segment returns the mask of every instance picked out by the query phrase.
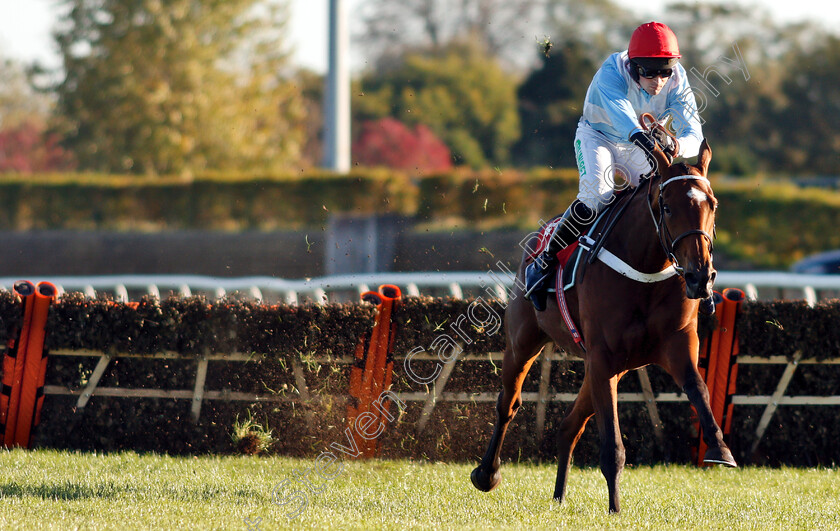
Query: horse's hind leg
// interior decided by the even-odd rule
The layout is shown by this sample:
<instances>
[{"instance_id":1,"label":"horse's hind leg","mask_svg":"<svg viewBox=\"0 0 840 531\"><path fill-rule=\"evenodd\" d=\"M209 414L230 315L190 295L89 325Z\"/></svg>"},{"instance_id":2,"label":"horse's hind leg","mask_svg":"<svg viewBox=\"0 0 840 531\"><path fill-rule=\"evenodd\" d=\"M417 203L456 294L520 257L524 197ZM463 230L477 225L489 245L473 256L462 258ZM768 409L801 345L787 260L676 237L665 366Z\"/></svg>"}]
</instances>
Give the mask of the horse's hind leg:
<instances>
[{"instance_id":1,"label":"horse's hind leg","mask_svg":"<svg viewBox=\"0 0 840 531\"><path fill-rule=\"evenodd\" d=\"M594 413L588 375L584 381L574 402L568 409L559 427L558 440L558 468L553 498L561 504L565 497L566 483L574 449L584 431L587 422Z\"/></svg>"},{"instance_id":2,"label":"horse's hind leg","mask_svg":"<svg viewBox=\"0 0 840 531\"><path fill-rule=\"evenodd\" d=\"M516 334L524 340L514 346L508 333L507 346L504 355L502 371L502 377L503 389L499 395L496 406L496 420L492 437L479 466L474 469L471 474L471 480L474 486L481 491L488 492L494 488L501 482L500 463L500 456L502 444L509 424L521 405L521 389L525 378L545 341L545 337L536 327L531 334Z\"/></svg>"}]
</instances>

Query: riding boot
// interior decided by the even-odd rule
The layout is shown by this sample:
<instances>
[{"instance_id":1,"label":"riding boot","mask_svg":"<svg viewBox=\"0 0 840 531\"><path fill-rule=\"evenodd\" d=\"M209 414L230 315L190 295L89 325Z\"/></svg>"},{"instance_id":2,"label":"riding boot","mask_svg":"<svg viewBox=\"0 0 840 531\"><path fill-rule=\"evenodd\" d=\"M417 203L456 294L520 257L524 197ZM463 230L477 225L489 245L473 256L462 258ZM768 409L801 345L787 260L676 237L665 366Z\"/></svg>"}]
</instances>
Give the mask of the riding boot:
<instances>
[{"instance_id":1,"label":"riding boot","mask_svg":"<svg viewBox=\"0 0 840 531\"><path fill-rule=\"evenodd\" d=\"M539 311L544 311L546 307L547 292L548 286L546 281L552 274L557 263L557 253L579 238L583 231L589 227L594 220L594 212L583 203L576 199L561 216L561 220L546 247L525 269L525 297L531 300L535 308Z\"/></svg>"}]
</instances>

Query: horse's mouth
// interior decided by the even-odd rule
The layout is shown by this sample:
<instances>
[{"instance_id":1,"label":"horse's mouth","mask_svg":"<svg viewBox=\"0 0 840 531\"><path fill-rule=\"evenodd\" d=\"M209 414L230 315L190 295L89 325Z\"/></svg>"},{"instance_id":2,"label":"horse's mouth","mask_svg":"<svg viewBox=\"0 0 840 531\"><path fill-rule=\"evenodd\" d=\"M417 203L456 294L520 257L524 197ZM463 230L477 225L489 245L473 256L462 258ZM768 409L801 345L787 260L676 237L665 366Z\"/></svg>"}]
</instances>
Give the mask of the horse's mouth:
<instances>
[{"instance_id":1,"label":"horse's mouth","mask_svg":"<svg viewBox=\"0 0 840 531\"><path fill-rule=\"evenodd\" d=\"M706 299L712 295L717 271L712 270L712 272L702 271L691 271L686 273L684 277L686 285L686 296L690 299Z\"/></svg>"}]
</instances>

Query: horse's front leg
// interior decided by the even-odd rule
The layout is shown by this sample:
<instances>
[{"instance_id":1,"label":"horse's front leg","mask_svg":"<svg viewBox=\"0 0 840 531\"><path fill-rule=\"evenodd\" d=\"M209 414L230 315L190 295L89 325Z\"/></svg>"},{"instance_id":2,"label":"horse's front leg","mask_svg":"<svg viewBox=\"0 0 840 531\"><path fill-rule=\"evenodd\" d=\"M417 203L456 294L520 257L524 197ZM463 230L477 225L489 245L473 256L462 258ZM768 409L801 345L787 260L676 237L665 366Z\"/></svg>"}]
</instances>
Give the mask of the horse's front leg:
<instances>
[{"instance_id":1,"label":"horse's front leg","mask_svg":"<svg viewBox=\"0 0 840 531\"><path fill-rule=\"evenodd\" d=\"M723 434L712 413L708 388L699 373L697 365L699 342L696 338L696 332L692 332L677 340L668 347L668 361L663 365L675 381L685 392L691 404L696 410L702 430L702 437L708 448L704 456L704 463L710 463L721 464L735 468L737 464L730 450L723 440Z\"/></svg>"},{"instance_id":2,"label":"horse's front leg","mask_svg":"<svg viewBox=\"0 0 840 531\"><path fill-rule=\"evenodd\" d=\"M682 371L682 381L675 376L675 380L683 389L697 412L702 431L703 439L708 448L704 456L704 463L721 464L730 467L737 467L737 464L730 450L723 440L723 432L715 420L710 405L710 398L707 386L701 377L694 363L689 363Z\"/></svg>"},{"instance_id":3,"label":"horse's front leg","mask_svg":"<svg viewBox=\"0 0 840 531\"><path fill-rule=\"evenodd\" d=\"M594 353L589 353L593 362L586 365L587 375L591 377L591 392L600 438L600 461L601 469L607 483L609 495L609 513L616 513L620 512L619 493L619 479L625 463L625 451L620 432L617 409L617 386L622 374L609 374L608 365L605 360L601 361L594 357Z\"/></svg>"},{"instance_id":4,"label":"horse's front leg","mask_svg":"<svg viewBox=\"0 0 840 531\"><path fill-rule=\"evenodd\" d=\"M560 503L564 501L568 474L574 449L584 431L587 422L594 412L592 401L591 388L587 374L576 399L567 411L559 427L558 440L558 467L553 498Z\"/></svg>"},{"instance_id":5,"label":"horse's front leg","mask_svg":"<svg viewBox=\"0 0 840 531\"><path fill-rule=\"evenodd\" d=\"M501 448L509 425L522 403L521 396L521 389L525 378L538 353L541 346L535 342L525 345L521 345L515 348L508 342L503 361L502 376L503 389L498 397L496 407L496 420L493 433L487 449L479 465L471 473L471 481L476 488L487 493L501 483L500 462Z\"/></svg>"}]
</instances>

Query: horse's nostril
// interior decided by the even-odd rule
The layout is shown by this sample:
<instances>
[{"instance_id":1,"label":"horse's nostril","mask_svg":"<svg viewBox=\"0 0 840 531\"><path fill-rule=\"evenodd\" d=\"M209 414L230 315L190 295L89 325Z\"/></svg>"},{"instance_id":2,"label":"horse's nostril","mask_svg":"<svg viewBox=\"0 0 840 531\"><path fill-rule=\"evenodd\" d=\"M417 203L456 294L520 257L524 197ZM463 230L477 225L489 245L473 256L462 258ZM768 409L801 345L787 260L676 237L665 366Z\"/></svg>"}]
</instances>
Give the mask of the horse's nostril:
<instances>
[{"instance_id":1,"label":"horse's nostril","mask_svg":"<svg viewBox=\"0 0 840 531\"><path fill-rule=\"evenodd\" d=\"M685 275L685 280L686 284L690 286L694 286L698 284L698 277L696 273L692 272L687 272Z\"/></svg>"}]
</instances>

